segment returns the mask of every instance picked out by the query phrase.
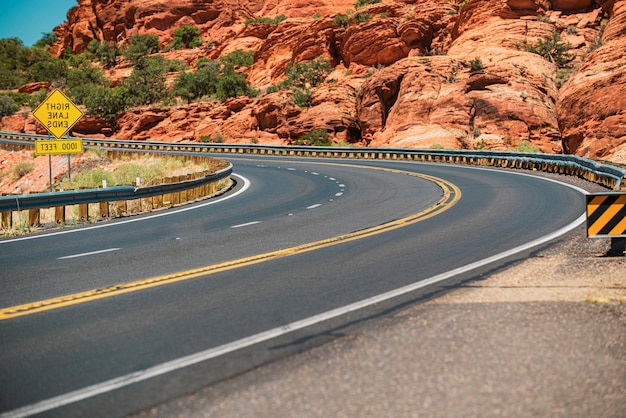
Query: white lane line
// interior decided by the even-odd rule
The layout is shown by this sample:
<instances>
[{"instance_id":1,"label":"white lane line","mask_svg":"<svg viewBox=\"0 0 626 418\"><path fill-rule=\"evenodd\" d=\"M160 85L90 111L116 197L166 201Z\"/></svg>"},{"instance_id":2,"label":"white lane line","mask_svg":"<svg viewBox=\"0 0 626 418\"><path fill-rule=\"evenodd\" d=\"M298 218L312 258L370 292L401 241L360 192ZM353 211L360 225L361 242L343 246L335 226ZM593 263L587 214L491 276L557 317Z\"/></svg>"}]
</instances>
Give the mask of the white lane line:
<instances>
[{"instance_id":1,"label":"white lane line","mask_svg":"<svg viewBox=\"0 0 626 418\"><path fill-rule=\"evenodd\" d=\"M317 176L320 174L316 172L311 172L310 174Z\"/></svg>"},{"instance_id":2,"label":"white lane line","mask_svg":"<svg viewBox=\"0 0 626 418\"><path fill-rule=\"evenodd\" d=\"M229 343L154 366L140 371L135 372L51 398L0 414L1 418L11 418L24 417L48 411L77 402L178 370L239 350L243 349L322 322L410 293L425 287L451 278L551 241L571 231L586 221L586 214L582 214L578 219L562 228L528 243L485 259L440 274L421 281L310 317L275 328Z\"/></svg>"},{"instance_id":3,"label":"white lane line","mask_svg":"<svg viewBox=\"0 0 626 418\"><path fill-rule=\"evenodd\" d=\"M116 251L121 250L121 248L108 248L110 249L106 249L89 252L70 255L56 258L59 260L75 258L94 255L99 254Z\"/></svg>"},{"instance_id":4,"label":"white lane line","mask_svg":"<svg viewBox=\"0 0 626 418\"><path fill-rule=\"evenodd\" d=\"M287 168L288 171L297 171L297 169L295 168Z\"/></svg>"},{"instance_id":5,"label":"white lane line","mask_svg":"<svg viewBox=\"0 0 626 418\"><path fill-rule=\"evenodd\" d=\"M102 222L104 223L92 226L78 229L71 229L39 235L26 236L7 240L0 240L0 245L18 241L44 238L59 235L82 232L88 230L113 227L130 223L137 222L177 214L183 212L194 210L218 203L235 197L243 193L248 190L251 184L250 180L240 175L232 173L232 176L240 178L244 184L241 189L234 193L220 198L212 199L204 203L192 206L187 206L182 208L137 218L133 218L112 223Z\"/></svg>"},{"instance_id":6,"label":"white lane line","mask_svg":"<svg viewBox=\"0 0 626 418\"><path fill-rule=\"evenodd\" d=\"M306 209L313 209L321 206L321 204L316 204L306 207Z\"/></svg>"},{"instance_id":7,"label":"white lane line","mask_svg":"<svg viewBox=\"0 0 626 418\"><path fill-rule=\"evenodd\" d=\"M339 192L334 195L337 197L344 195L343 194L343 192Z\"/></svg>"},{"instance_id":8,"label":"white lane line","mask_svg":"<svg viewBox=\"0 0 626 418\"><path fill-rule=\"evenodd\" d=\"M234 225L229 228L239 228L248 226L260 223L260 221L254 221L250 222L237 225Z\"/></svg>"}]
</instances>

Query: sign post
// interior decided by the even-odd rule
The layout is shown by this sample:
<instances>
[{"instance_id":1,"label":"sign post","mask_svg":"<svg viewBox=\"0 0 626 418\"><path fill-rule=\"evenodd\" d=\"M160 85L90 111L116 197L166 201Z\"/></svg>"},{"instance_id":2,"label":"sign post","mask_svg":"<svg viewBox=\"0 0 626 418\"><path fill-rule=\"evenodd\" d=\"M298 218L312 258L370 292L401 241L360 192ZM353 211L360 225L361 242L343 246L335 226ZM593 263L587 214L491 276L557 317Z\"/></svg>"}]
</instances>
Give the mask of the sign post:
<instances>
[{"instance_id":1,"label":"sign post","mask_svg":"<svg viewBox=\"0 0 626 418\"><path fill-rule=\"evenodd\" d=\"M51 155L56 154L68 154L68 176L70 172L70 153L83 153L83 145L81 139L71 139L61 140L82 117L83 113L68 97L56 88L34 111L33 116L58 140L47 140L35 141L36 155L49 155L50 191L52 191Z\"/></svg>"}]
</instances>

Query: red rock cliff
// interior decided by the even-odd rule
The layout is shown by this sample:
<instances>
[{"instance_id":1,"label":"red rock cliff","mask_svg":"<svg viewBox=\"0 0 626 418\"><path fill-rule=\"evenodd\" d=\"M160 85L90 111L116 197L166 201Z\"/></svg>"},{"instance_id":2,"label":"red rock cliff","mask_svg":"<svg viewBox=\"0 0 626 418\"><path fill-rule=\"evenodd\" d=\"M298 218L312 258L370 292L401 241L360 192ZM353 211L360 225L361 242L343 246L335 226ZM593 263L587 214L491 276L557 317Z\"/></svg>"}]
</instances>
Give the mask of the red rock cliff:
<instances>
[{"instance_id":1,"label":"red rock cliff","mask_svg":"<svg viewBox=\"0 0 626 418\"><path fill-rule=\"evenodd\" d=\"M282 79L287 64L323 56L336 68L313 93L309 107L297 107L289 90L226 101L198 103L170 108L135 109L119 116L115 132L95 118L87 118L76 126L75 134L108 135L124 139L192 140L219 135L227 142L288 143L314 129L326 129L334 140L362 145L381 146L512 149L526 140L545 152L569 152L594 158L626 160L626 0L468 0L458 4L449 0L384 1L357 9L372 19L337 26L337 15L355 16L355 1L299 0L79 0L79 5L68 12L68 21L54 30L61 40L51 50L58 55L68 48L79 54L92 39L123 42L135 34L156 34L163 45L171 41L173 30L182 25L197 25L209 47L171 52L193 64L201 56L213 59L238 49L255 51L255 63L245 71L248 81L261 92ZM550 54L542 57L525 49L553 36L568 44L571 63L559 66ZM283 14L289 18L277 25L244 24L246 18ZM22 121L25 130L36 126Z\"/></svg>"}]
</instances>

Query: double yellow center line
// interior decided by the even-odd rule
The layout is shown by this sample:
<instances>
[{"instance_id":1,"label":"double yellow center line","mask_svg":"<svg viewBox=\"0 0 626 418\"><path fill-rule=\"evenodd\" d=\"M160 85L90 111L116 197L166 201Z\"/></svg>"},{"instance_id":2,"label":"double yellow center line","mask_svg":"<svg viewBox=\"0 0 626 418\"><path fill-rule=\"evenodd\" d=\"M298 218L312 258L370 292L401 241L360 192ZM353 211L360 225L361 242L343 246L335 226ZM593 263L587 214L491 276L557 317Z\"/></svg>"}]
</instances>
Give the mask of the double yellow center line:
<instances>
[{"instance_id":1,"label":"double yellow center line","mask_svg":"<svg viewBox=\"0 0 626 418\"><path fill-rule=\"evenodd\" d=\"M420 212L407 217L362 230L329 238L284 249L179 272L101 288L0 309L0 321L79 304L110 297L205 276L234 269L307 252L367 237L389 231L427 219L445 211L458 202L461 196L461 192L454 184L438 178L418 173L377 167L357 166L363 168L374 169L418 177L437 184L443 190L443 196L436 204Z\"/></svg>"}]
</instances>

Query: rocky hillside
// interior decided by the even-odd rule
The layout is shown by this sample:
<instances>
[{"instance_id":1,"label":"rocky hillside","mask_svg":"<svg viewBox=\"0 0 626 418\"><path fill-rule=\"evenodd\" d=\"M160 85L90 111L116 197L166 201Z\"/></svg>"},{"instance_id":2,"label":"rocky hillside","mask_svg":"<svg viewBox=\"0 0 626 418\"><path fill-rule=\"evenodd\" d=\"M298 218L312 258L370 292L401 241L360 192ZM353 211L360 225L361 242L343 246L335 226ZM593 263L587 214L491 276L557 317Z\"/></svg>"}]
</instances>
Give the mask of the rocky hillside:
<instances>
[{"instance_id":1,"label":"rocky hillside","mask_svg":"<svg viewBox=\"0 0 626 418\"><path fill-rule=\"evenodd\" d=\"M529 144L545 152L563 152L626 163L626 0L357 0L142 0L79 0L64 24L54 29L60 40L50 50L59 57L67 50L80 54L93 39L122 44L136 34L155 34L163 47L172 42L174 30L187 24L201 29L202 46L158 53L185 60L193 70L200 59L214 60L238 50L254 52L254 64L238 69L257 93L219 101L196 101L170 106L142 106L123 112L112 124L98 117L85 117L75 128L74 135L176 141L217 139L234 143L292 143L306 134L323 128L333 141L368 146L510 149ZM298 103L293 90L279 87L289 65L319 59L328 60L333 70L319 84L311 85L307 104ZM3 129L42 131L32 119L16 116L3 118ZM121 61L108 73L115 81L129 76L128 63Z\"/></svg>"}]
</instances>

